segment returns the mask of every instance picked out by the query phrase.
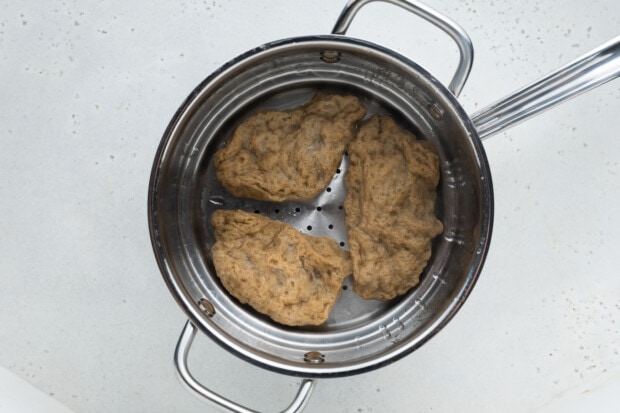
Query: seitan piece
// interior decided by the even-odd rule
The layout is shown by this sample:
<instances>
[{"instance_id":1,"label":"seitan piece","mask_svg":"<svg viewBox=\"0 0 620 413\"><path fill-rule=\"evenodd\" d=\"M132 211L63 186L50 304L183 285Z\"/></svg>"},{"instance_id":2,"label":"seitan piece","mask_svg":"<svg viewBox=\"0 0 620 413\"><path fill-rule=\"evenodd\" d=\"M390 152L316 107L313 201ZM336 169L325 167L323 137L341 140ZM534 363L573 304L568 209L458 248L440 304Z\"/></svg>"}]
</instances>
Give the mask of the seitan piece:
<instances>
[{"instance_id":1,"label":"seitan piece","mask_svg":"<svg viewBox=\"0 0 620 413\"><path fill-rule=\"evenodd\" d=\"M373 116L361 126L356 138L348 145L350 163L345 180L347 191L345 202L346 222L349 229L349 244L353 266L354 291L365 299L389 300L405 293L419 282L419 277L431 255L431 240L443 231L443 225L434 215L436 193L439 177L438 155L430 142L417 140L413 134L399 127L390 116Z\"/></svg>"},{"instance_id":2,"label":"seitan piece","mask_svg":"<svg viewBox=\"0 0 620 413\"><path fill-rule=\"evenodd\" d=\"M311 100L301 107L287 111L268 110L259 112L246 119L234 132L232 137L225 147L217 151L215 156L216 176L233 196L267 201L306 200L315 197L328 185L341 162L346 145L354 136L356 122L364 117L366 109L356 97L317 93Z\"/></svg>"},{"instance_id":3,"label":"seitan piece","mask_svg":"<svg viewBox=\"0 0 620 413\"><path fill-rule=\"evenodd\" d=\"M216 242L212 249L212 256L217 274L227 291L241 302L270 317L279 323L292 326L318 325L324 322L340 294L343 280L352 270L349 253L339 247L333 239L326 237L315 237L303 234L288 224L272 220L257 214L236 210L218 210L213 214L212 223L215 230Z\"/></svg>"}]
</instances>

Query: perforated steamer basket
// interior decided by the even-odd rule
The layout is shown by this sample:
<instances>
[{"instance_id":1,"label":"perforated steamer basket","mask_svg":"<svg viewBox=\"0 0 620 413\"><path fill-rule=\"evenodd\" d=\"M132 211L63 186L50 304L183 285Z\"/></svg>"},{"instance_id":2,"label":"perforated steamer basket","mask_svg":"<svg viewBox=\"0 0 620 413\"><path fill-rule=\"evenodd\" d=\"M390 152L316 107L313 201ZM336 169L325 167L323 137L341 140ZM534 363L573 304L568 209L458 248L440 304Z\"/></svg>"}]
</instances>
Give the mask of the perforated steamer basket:
<instances>
[{"instance_id":1,"label":"perforated steamer basket","mask_svg":"<svg viewBox=\"0 0 620 413\"><path fill-rule=\"evenodd\" d=\"M456 99L471 69L473 50L468 37L458 25L423 5L400 0L389 1L436 24L456 41L461 55L457 71L448 89L414 62L386 48L368 42L342 36L359 8L370 1L350 1L337 22L333 35L294 38L273 42L241 55L211 75L193 91L174 116L163 137L155 159L149 189L149 224L154 251L167 287L189 318L176 348L175 361L180 377L190 388L218 406L233 411L251 411L207 389L193 378L187 366L187 355L196 331L200 330L234 354L260 367L304 378L299 391L287 411L301 411L313 388L314 378L338 377L368 371L391 363L415 350L441 329L461 307L475 283L488 250L493 216L493 198L490 172L480 140L568 98L618 76L618 38L469 118ZM377 112L390 115L420 138L432 142L438 150L441 174L436 213L444 225L444 233L434 240L432 256L417 286L404 295L386 303L362 299L353 292L347 279L341 295L326 323L318 327L287 327L274 322L232 298L220 284L209 254L215 238L209 221L215 209L241 209L289 223L305 234L331 236L346 250L348 241L343 202L346 191L343 180L348 164L346 153L329 186L318 197L306 202L271 203L233 197L219 184L214 171L214 153L227 142L237 124L261 109L288 109L301 105L319 90L358 95L368 109L368 116Z\"/></svg>"}]
</instances>

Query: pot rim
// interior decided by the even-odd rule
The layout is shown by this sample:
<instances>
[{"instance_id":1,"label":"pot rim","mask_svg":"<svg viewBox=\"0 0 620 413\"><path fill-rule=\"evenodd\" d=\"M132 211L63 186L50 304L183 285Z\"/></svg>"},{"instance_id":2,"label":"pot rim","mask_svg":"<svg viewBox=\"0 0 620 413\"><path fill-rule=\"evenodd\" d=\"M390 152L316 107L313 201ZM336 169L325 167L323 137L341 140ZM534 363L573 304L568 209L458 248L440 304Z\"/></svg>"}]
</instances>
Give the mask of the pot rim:
<instances>
[{"instance_id":1,"label":"pot rim","mask_svg":"<svg viewBox=\"0 0 620 413\"><path fill-rule=\"evenodd\" d=\"M388 365L411 353L425 343L445 326L454 316L465 302L477 280L487 255L491 237L493 218L493 193L490 170L484 150L475 127L458 101L445 86L419 65L402 55L391 50L367 41L338 35L319 35L295 37L278 40L259 46L239 55L214 71L193 90L177 110L165 131L156 153L150 178L148 198L148 211L149 229L152 245L160 271L172 295L191 321L202 331L224 348L242 359L265 369L294 376L313 378L340 377L367 372ZM258 357L255 351L248 350L210 326L211 321L197 304L187 299L185 287L171 274L172 270L162 246L157 220L157 201L162 162L169 153L171 141L184 115L192 111L192 107L199 103L200 96L206 93L239 65L251 63L253 59L262 58L264 54L283 48L295 49L302 46L317 43L327 50L332 46L343 46L352 47L414 69L441 91L442 97L458 115L469 136L471 145L475 151L481 178L482 198L481 202L485 209L480 232L480 242L477 249L477 254L468 271L467 279L459 289L455 300L425 330L421 338L407 345L397 346L383 356L339 366L324 367L320 364L311 364L295 366L264 356Z\"/></svg>"}]
</instances>

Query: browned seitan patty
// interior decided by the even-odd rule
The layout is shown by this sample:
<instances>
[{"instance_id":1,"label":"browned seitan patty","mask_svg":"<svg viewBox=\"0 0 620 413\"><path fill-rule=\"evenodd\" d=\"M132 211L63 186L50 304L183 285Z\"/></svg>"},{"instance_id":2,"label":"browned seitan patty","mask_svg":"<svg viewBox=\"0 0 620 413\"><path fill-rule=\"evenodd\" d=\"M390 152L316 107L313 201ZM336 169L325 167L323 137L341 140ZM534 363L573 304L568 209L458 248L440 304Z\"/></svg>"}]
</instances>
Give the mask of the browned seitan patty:
<instances>
[{"instance_id":1,"label":"browned seitan patty","mask_svg":"<svg viewBox=\"0 0 620 413\"><path fill-rule=\"evenodd\" d=\"M357 136L348 146L350 164L345 180L347 191L345 202L346 221L349 228L349 243L353 267L354 291L365 299L389 300L403 294L419 282L419 277L431 255L431 240L442 232L443 225L434 215L436 193L439 177L438 157L432 143L418 140L413 134L399 127L390 116L373 116L361 126Z\"/></svg>"},{"instance_id":2,"label":"browned seitan patty","mask_svg":"<svg viewBox=\"0 0 620 413\"><path fill-rule=\"evenodd\" d=\"M269 201L306 200L315 197L328 185L340 163L345 147L354 135L356 122L364 117L366 109L356 97L318 93L311 100L301 107L287 111L261 111L249 117L235 131L227 145L215 154L216 175L228 191L235 196Z\"/></svg>"},{"instance_id":3,"label":"browned seitan patty","mask_svg":"<svg viewBox=\"0 0 620 413\"><path fill-rule=\"evenodd\" d=\"M212 223L215 230L216 242L212 249L212 256L217 274L227 291L241 302L270 317L279 323L292 326L323 324L340 294L343 280L352 270L349 253L339 247L335 241L327 237L313 237L301 233L291 226L256 214L240 211L218 210L213 214Z\"/></svg>"}]
</instances>

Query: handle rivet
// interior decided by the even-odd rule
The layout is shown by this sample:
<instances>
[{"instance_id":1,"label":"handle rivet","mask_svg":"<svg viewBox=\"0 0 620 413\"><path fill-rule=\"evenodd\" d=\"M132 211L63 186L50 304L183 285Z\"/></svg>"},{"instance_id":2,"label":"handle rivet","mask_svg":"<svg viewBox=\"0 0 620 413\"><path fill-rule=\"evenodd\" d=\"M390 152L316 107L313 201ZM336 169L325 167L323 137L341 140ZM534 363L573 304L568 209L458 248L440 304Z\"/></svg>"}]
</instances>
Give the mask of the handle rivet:
<instances>
[{"instance_id":1,"label":"handle rivet","mask_svg":"<svg viewBox=\"0 0 620 413\"><path fill-rule=\"evenodd\" d=\"M325 356L321 353L317 351L311 351L304 354L304 361L308 363L317 364L323 363L325 360Z\"/></svg>"},{"instance_id":2,"label":"handle rivet","mask_svg":"<svg viewBox=\"0 0 620 413\"><path fill-rule=\"evenodd\" d=\"M427 109L433 118L437 120L441 120L445 112L444 111L437 103L434 103L429 105Z\"/></svg>"},{"instance_id":3,"label":"handle rivet","mask_svg":"<svg viewBox=\"0 0 620 413\"><path fill-rule=\"evenodd\" d=\"M341 53L337 51L323 51L320 53L320 57L323 62L328 63L335 63L339 61L341 57Z\"/></svg>"},{"instance_id":4,"label":"handle rivet","mask_svg":"<svg viewBox=\"0 0 620 413\"><path fill-rule=\"evenodd\" d=\"M204 314L205 314L209 317L211 317L216 314L215 308L211 302L204 298L203 298L199 300L198 305Z\"/></svg>"}]
</instances>

